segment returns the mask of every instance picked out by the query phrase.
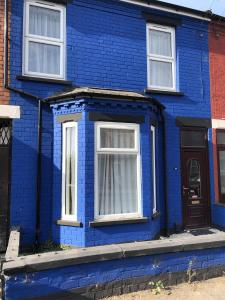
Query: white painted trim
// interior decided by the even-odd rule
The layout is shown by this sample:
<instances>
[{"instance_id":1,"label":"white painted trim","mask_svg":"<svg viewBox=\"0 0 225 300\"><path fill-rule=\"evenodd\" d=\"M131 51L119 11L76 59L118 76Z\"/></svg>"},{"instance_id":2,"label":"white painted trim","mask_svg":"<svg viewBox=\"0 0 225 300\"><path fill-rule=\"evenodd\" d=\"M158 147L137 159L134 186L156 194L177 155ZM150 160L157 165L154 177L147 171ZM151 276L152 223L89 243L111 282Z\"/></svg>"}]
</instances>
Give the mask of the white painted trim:
<instances>
[{"instance_id":1,"label":"white painted trim","mask_svg":"<svg viewBox=\"0 0 225 300\"><path fill-rule=\"evenodd\" d=\"M24 3L24 17L23 28L24 26L23 33L23 62L22 71L23 75L28 75L34 77L48 78L55 79L66 79L66 8L61 5L48 2L44 2L33 0L26 0ZM54 45L60 47L60 74L50 74L34 72L29 71L28 65L29 51L29 42L33 42L51 45ZM52 38L43 36L33 35L29 33L29 8L31 5L34 6L42 7L61 12L60 13L60 38Z\"/></svg>"},{"instance_id":2,"label":"white painted trim","mask_svg":"<svg viewBox=\"0 0 225 300\"><path fill-rule=\"evenodd\" d=\"M148 23L146 27L146 31L147 39L146 37L147 43L147 80L148 88L156 90L161 90L176 91L176 45L175 30L173 27L161 25L156 24ZM152 86L150 83L150 61L155 61L164 62L172 64L172 81L173 85L172 87L158 86ZM171 35L171 56L167 56L152 54L150 52L150 30L152 30L170 33Z\"/></svg>"},{"instance_id":3,"label":"white painted trim","mask_svg":"<svg viewBox=\"0 0 225 300\"><path fill-rule=\"evenodd\" d=\"M155 126L151 126L151 134L152 138L151 140L153 144L152 145L152 179L153 197L153 214L157 212L157 192L156 175L156 130Z\"/></svg>"},{"instance_id":4,"label":"white painted trim","mask_svg":"<svg viewBox=\"0 0 225 300\"><path fill-rule=\"evenodd\" d=\"M5 118L16 119L20 119L20 106L6 105L0 105L0 118Z\"/></svg>"},{"instance_id":5,"label":"white painted trim","mask_svg":"<svg viewBox=\"0 0 225 300\"><path fill-rule=\"evenodd\" d=\"M95 220L118 220L126 218L135 218L143 216L142 199L142 191L141 193L142 185L142 178L140 146L140 125L136 124L126 123L102 122L96 122L95 125L95 170L94 174L95 196L94 214ZM114 153L132 154L130 153L136 154L137 158L137 191L138 211L135 213L131 213L100 216L98 213L99 209L98 192L98 156L99 152L101 154L105 153L109 154ZM135 149L119 149L121 148L115 149L104 149L100 148L100 128L133 129L135 132Z\"/></svg>"},{"instance_id":6,"label":"white painted trim","mask_svg":"<svg viewBox=\"0 0 225 300\"><path fill-rule=\"evenodd\" d=\"M225 120L221 119L212 119L212 128L218 128L225 129Z\"/></svg>"},{"instance_id":7,"label":"white painted trim","mask_svg":"<svg viewBox=\"0 0 225 300\"><path fill-rule=\"evenodd\" d=\"M211 19L210 18L198 16L197 14L191 13L186 12L182 11L182 7L179 9L181 9L180 11L172 8L161 7L160 5L150 4L145 3L141 3L137 1L133 0L120 0L118 1L127 3L144 7L155 9L162 11L173 13L179 15L187 16L190 17L198 19L207 21L211 21Z\"/></svg>"},{"instance_id":8,"label":"white painted trim","mask_svg":"<svg viewBox=\"0 0 225 300\"><path fill-rule=\"evenodd\" d=\"M61 216L62 220L71 221L77 221L77 187L78 163L78 138L77 123L75 122L67 122L62 125L62 201ZM66 215L65 212L65 195L66 181L65 177L66 169L66 138L65 140L66 133L66 129L70 127L74 127L75 129L75 146L74 144L75 150L75 199L75 214L73 215Z\"/></svg>"}]
</instances>

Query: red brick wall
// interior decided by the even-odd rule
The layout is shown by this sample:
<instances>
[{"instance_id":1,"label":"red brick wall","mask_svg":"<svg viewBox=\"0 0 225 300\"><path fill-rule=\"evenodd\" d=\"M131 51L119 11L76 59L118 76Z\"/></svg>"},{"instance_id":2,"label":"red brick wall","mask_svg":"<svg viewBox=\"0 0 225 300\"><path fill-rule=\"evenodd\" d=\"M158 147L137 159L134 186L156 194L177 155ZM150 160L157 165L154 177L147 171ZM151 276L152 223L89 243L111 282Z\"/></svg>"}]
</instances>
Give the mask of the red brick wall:
<instances>
[{"instance_id":1,"label":"red brick wall","mask_svg":"<svg viewBox=\"0 0 225 300\"><path fill-rule=\"evenodd\" d=\"M212 22L209 27L209 48L210 70L210 79L211 101L212 119L225 119L225 22L220 21L218 22ZM216 139L216 129L213 129L213 140L212 138L213 145L214 167L215 194L216 199L214 200L219 201L219 193L218 170Z\"/></svg>"},{"instance_id":2,"label":"red brick wall","mask_svg":"<svg viewBox=\"0 0 225 300\"><path fill-rule=\"evenodd\" d=\"M210 73L211 87L210 85L211 91L211 97L212 119L220 119L225 118L225 22L221 22L217 23L216 22L212 22L209 28L209 39Z\"/></svg>"},{"instance_id":3,"label":"red brick wall","mask_svg":"<svg viewBox=\"0 0 225 300\"><path fill-rule=\"evenodd\" d=\"M0 0L0 104L8 104L9 102L9 91L3 88L3 75L4 57L4 0Z\"/></svg>"}]
</instances>

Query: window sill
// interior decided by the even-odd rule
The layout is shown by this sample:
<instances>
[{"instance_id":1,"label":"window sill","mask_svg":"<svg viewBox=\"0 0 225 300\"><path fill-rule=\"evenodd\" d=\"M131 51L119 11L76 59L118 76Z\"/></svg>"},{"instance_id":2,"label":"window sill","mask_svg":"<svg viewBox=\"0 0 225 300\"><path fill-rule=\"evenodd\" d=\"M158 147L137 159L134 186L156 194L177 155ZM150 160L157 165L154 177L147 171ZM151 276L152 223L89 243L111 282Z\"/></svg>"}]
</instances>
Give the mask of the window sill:
<instances>
[{"instance_id":1,"label":"window sill","mask_svg":"<svg viewBox=\"0 0 225 300\"><path fill-rule=\"evenodd\" d=\"M77 227L83 227L83 224L81 222L73 221L61 220L57 220L56 223L58 225L64 226Z\"/></svg>"},{"instance_id":2,"label":"window sill","mask_svg":"<svg viewBox=\"0 0 225 300\"><path fill-rule=\"evenodd\" d=\"M182 92L177 91L165 90L157 90L151 89L147 89L146 88L145 93L158 94L170 95L179 96L184 96L184 93Z\"/></svg>"},{"instance_id":3,"label":"window sill","mask_svg":"<svg viewBox=\"0 0 225 300\"><path fill-rule=\"evenodd\" d=\"M144 217L140 217L140 218L127 219L109 220L98 220L90 222L89 225L91 227L96 227L111 226L116 225L131 224L146 223L148 222L148 218Z\"/></svg>"},{"instance_id":4,"label":"window sill","mask_svg":"<svg viewBox=\"0 0 225 300\"><path fill-rule=\"evenodd\" d=\"M43 78L28 76L19 75L15 77L17 78L15 79L22 81L32 81L37 82L52 83L56 84L67 85L71 86L72 85L72 81L70 81L58 79Z\"/></svg>"},{"instance_id":5,"label":"window sill","mask_svg":"<svg viewBox=\"0 0 225 300\"><path fill-rule=\"evenodd\" d=\"M157 211L152 215L152 220L154 220L160 217L161 216L161 212Z\"/></svg>"}]
</instances>

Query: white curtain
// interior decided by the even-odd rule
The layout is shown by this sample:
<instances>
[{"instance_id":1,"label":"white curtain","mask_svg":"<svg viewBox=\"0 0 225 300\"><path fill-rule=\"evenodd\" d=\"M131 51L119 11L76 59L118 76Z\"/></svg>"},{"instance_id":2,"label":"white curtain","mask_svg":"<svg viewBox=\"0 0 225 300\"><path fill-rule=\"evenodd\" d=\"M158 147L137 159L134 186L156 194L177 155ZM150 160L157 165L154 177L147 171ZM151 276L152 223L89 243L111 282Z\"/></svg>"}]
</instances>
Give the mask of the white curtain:
<instances>
[{"instance_id":1,"label":"white curtain","mask_svg":"<svg viewBox=\"0 0 225 300\"><path fill-rule=\"evenodd\" d=\"M153 86L172 87L173 87L172 70L172 63L168 62L164 62L160 61L150 60L150 85Z\"/></svg>"},{"instance_id":2,"label":"white curtain","mask_svg":"<svg viewBox=\"0 0 225 300\"><path fill-rule=\"evenodd\" d=\"M32 41L29 40L29 56L28 71L31 72L49 74L56 75L60 75L60 51L61 53L60 45L49 44L47 40L43 40L41 44L38 40ZM36 36L45 37L58 39L57 43L60 38L60 12L52 9L45 8L29 5L29 34Z\"/></svg>"},{"instance_id":3,"label":"white curtain","mask_svg":"<svg viewBox=\"0 0 225 300\"><path fill-rule=\"evenodd\" d=\"M138 210L137 179L137 154L104 154L98 153L98 188L99 210L99 215L121 214L130 213L136 213ZM106 148L134 148L134 131L130 130L110 129L102 129L101 135L102 139L102 145Z\"/></svg>"},{"instance_id":4,"label":"white curtain","mask_svg":"<svg viewBox=\"0 0 225 300\"><path fill-rule=\"evenodd\" d=\"M149 39L150 45L150 53L153 54L158 55L171 57L172 56L171 41L171 33L167 32L164 32L156 30L150 30L150 41Z\"/></svg>"},{"instance_id":5,"label":"white curtain","mask_svg":"<svg viewBox=\"0 0 225 300\"><path fill-rule=\"evenodd\" d=\"M76 145L75 136L75 127L70 127L66 128L66 159L65 180L65 186L66 190L65 201L65 214L68 215L74 215L75 213L75 163L76 165L75 158L75 143Z\"/></svg>"},{"instance_id":6,"label":"white curtain","mask_svg":"<svg viewBox=\"0 0 225 300\"><path fill-rule=\"evenodd\" d=\"M53 45L34 42L29 42L29 71L33 72L59 75L60 73L60 46L57 46Z\"/></svg>"},{"instance_id":7,"label":"white curtain","mask_svg":"<svg viewBox=\"0 0 225 300\"><path fill-rule=\"evenodd\" d=\"M60 11L53 10L51 9L34 6L30 5L29 18L29 32L30 34L60 39Z\"/></svg>"},{"instance_id":8,"label":"white curtain","mask_svg":"<svg viewBox=\"0 0 225 300\"><path fill-rule=\"evenodd\" d=\"M101 128L101 138L100 136L101 142L101 148L127 148L127 149L131 148L131 149L135 147L134 143L135 141L134 130L121 129Z\"/></svg>"}]
</instances>

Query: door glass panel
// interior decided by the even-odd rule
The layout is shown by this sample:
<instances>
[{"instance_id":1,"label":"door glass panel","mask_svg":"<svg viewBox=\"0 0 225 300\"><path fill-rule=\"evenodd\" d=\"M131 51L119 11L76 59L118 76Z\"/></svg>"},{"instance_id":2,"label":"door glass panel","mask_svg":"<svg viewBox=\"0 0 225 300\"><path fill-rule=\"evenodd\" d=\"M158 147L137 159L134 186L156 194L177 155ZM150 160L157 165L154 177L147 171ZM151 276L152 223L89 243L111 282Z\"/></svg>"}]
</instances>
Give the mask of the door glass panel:
<instances>
[{"instance_id":1,"label":"door glass panel","mask_svg":"<svg viewBox=\"0 0 225 300\"><path fill-rule=\"evenodd\" d=\"M11 128L9 122L5 121L0 121L0 146L4 145L5 146L9 145L10 144L11 136Z\"/></svg>"},{"instance_id":2,"label":"door glass panel","mask_svg":"<svg viewBox=\"0 0 225 300\"><path fill-rule=\"evenodd\" d=\"M220 171L220 190L221 194L225 194L225 151L219 151L219 155Z\"/></svg>"},{"instance_id":3,"label":"door glass panel","mask_svg":"<svg viewBox=\"0 0 225 300\"><path fill-rule=\"evenodd\" d=\"M217 144L220 145L225 145L225 132L217 132Z\"/></svg>"},{"instance_id":4,"label":"door glass panel","mask_svg":"<svg viewBox=\"0 0 225 300\"><path fill-rule=\"evenodd\" d=\"M206 146L205 133L204 131L183 131L181 135L181 146L184 147L204 147Z\"/></svg>"},{"instance_id":5,"label":"door glass panel","mask_svg":"<svg viewBox=\"0 0 225 300\"><path fill-rule=\"evenodd\" d=\"M189 192L189 197L192 198L200 198L201 196L201 176L200 163L199 161L195 159L192 159L188 161L188 170L189 178L188 176Z\"/></svg>"}]
</instances>

